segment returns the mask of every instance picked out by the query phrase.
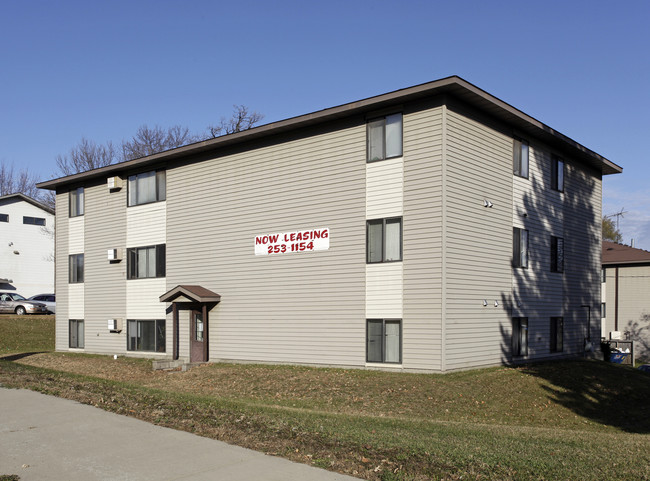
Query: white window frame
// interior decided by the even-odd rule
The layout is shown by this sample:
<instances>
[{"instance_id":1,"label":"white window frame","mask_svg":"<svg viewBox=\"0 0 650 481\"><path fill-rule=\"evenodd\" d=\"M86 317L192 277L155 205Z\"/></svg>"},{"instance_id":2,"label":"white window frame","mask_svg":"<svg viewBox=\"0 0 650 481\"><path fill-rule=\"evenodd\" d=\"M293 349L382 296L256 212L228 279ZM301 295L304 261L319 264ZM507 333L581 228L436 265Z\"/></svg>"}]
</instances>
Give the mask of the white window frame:
<instances>
[{"instance_id":1,"label":"white window frame","mask_svg":"<svg viewBox=\"0 0 650 481\"><path fill-rule=\"evenodd\" d=\"M402 352L403 338L402 319L366 319L366 362L369 363L396 364L402 364ZM391 360L387 360L387 353L389 349L387 348L388 334L386 327L387 324L398 325L398 359ZM370 338L370 324L381 324L381 352L380 359L370 359L370 343L377 341Z\"/></svg>"}]
</instances>

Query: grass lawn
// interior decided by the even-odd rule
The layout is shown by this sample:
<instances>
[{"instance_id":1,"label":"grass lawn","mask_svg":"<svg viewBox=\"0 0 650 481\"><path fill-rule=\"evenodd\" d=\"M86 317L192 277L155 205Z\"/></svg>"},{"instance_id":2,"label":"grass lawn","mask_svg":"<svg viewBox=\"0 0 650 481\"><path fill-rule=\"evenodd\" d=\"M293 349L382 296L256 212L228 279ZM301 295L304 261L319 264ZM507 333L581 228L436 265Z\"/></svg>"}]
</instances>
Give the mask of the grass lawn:
<instances>
[{"instance_id":1,"label":"grass lawn","mask_svg":"<svg viewBox=\"0 0 650 481\"><path fill-rule=\"evenodd\" d=\"M593 361L577 361L536 364L517 368L501 367L440 375L392 373L372 371L260 365L210 364L195 367L187 372L153 372L149 360L59 353L43 353L23 356L13 355L0 362L0 384L11 387L24 387L72 399L165 426L177 428L366 479L496 479L500 480L549 479L650 479L650 376L632 368ZM0 316L0 353L19 353L15 346L24 346L25 352L42 352L43 340L20 340L20 334L5 337L5 318ZM29 317L19 324L27 337L41 320Z\"/></svg>"}]
</instances>

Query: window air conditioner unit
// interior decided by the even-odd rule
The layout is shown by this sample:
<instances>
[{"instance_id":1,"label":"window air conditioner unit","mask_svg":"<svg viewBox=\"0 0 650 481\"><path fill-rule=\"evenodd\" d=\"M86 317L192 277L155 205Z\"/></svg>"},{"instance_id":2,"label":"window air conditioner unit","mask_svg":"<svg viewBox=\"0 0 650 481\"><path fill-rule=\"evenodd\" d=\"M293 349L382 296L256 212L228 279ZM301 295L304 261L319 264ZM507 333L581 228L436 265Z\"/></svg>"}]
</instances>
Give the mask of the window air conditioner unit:
<instances>
[{"instance_id":1,"label":"window air conditioner unit","mask_svg":"<svg viewBox=\"0 0 650 481\"><path fill-rule=\"evenodd\" d=\"M109 190L117 190L122 188L122 179L118 176L114 176L112 177L108 177L107 181L107 185Z\"/></svg>"},{"instance_id":2,"label":"window air conditioner unit","mask_svg":"<svg viewBox=\"0 0 650 481\"><path fill-rule=\"evenodd\" d=\"M114 331L121 331L122 329L122 318L116 318L112 319L108 319L108 330L113 332Z\"/></svg>"},{"instance_id":3,"label":"window air conditioner unit","mask_svg":"<svg viewBox=\"0 0 650 481\"><path fill-rule=\"evenodd\" d=\"M114 249L108 249L107 253L107 257L109 261L121 261L122 259L122 249L118 248Z\"/></svg>"}]
</instances>

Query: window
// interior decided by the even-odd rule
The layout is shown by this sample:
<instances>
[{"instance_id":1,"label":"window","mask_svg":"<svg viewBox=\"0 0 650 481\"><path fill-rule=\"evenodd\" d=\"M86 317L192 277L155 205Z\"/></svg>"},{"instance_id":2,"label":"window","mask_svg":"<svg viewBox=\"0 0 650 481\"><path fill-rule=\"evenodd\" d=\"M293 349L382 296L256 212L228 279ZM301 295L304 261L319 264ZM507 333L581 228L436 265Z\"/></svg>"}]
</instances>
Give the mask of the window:
<instances>
[{"instance_id":1,"label":"window","mask_svg":"<svg viewBox=\"0 0 650 481\"><path fill-rule=\"evenodd\" d=\"M166 200L166 176L165 171L152 171L129 176L128 181L128 206L132 206L162 201Z\"/></svg>"},{"instance_id":2,"label":"window","mask_svg":"<svg viewBox=\"0 0 650 481\"><path fill-rule=\"evenodd\" d=\"M69 320L69 348L84 348L84 320Z\"/></svg>"},{"instance_id":3,"label":"window","mask_svg":"<svg viewBox=\"0 0 650 481\"><path fill-rule=\"evenodd\" d=\"M528 268L528 230L514 227L513 230L513 266L515 267Z\"/></svg>"},{"instance_id":4,"label":"window","mask_svg":"<svg viewBox=\"0 0 650 481\"><path fill-rule=\"evenodd\" d=\"M401 363L401 320L367 319L367 362L390 363Z\"/></svg>"},{"instance_id":5,"label":"window","mask_svg":"<svg viewBox=\"0 0 650 481\"><path fill-rule=\"evenodd\" d=\"M402 113L397 113L381 118L372 120L367 123L367 161L372 162L402 156L403 149L402 132Z\"/></svg>"},{"instance_id":6,"label":"window","mask_svg":"<svg viewBox=\"0 0 650 481\"><path fill-rule=\"evenodd\" d=\"M9 215L7 214L0 214L0 222L9 222Z\"/></svg>"},{"instance_id":7,"label":"window","mask_svg":"<svg viewBox=\"0 0 650 481\"><path fill-rule=\"evenodd\" d=\"M402 261L402 218L391 218L385 219L367 220L367 263L376 263L398 261Z\"/></svg>"},{"instance_id":8,"label":"window","mask_svg":"<svg viewBox=\"0 0 650 481\"><path fill-rule=\"evenodd\" d=\"M128 320L127 325L127 351L134 351L165 352L166 348L165 343L165 320Z\"/></svg>"},{"instance_id":9,"label":"window","mask_svg":"<svg viewBox=\"0 0 650 481\"><path fill-rule=\"evenodd\" d=\"M23 224L35 225L44 226L46 225L46 222L44 218L40 218L27 216L23 216Z\"/></svg>"},{"instance_id":10,"label":"window","mask_svg":"<svg viewBox=\"0 0 650 481\"><path fill-rule=\"evenodd\" d=\"M69 217L84 216L84 187L80 187L76 189L69 192Z\"/></svg>"},{"instance_id":11,"label":"window","mask_svg":"<svg viewBox=\"0 0 650 481\"><path fill-rule=\"evenodd\" d=\"M515 175L526 178L529 178L529 145L527 141L514 138L513 165L513 171Z\"/></svg>"},{"instance_id":12,"label":"window","mask_svg":"<svg viewBox=\"0 0 650 481\"><path fill-rule=\"evenodd\" d=\"M527 356L528 352L528 318L522 317L514 317L512 321L512 350L513 356Z\"/></svg>"},{"instance_id":13,"label":"window","mask_svg":"<svg viewBox=\"0 0 650 481\"><path fill-rule=\"evenodd\" d=\"M551 178L552 188L563 193L564 189L564 176L565 172L564 161L560 157L553 155L552 160L552 176Z\"/></svg>"},{"instance_id":14,"label":"window","mask_svg":"<svg viewBox=\"0 0 650 481\"><path fill-rule=\"evenodd\" d=\"M135 279L165 277L165 264L166 248L165 244L152 246L132 248L127 248L127 279Z\"/></svg>"},{"instance_id":15,"label":"window","mask_svg":"<svg viewBox=\"0 0 650 481\"><path fill-rule=\"evenodd\" d=\"M563 352L563 317L550 317L550 352Z\"/></svg>"},{"instance_id":16,"label":"window","mask_svg":"<svg viewBox=\"0 0 650 481\"><path fill-rule=\"evenodd\" d=\"M607 275L606 268L602 268L601 271L601 282L604 283L605 283L607 279Z\"/></svg>"},{"instance_id":17,"label":"window","mask_svg":"<svg viewBox=\"0 0 650 481\"><path fill-rule=\"evenodd\" d=\"M562 238L551 236L551 271L561 273L564 271L564 243Z\"/></svg>"},{"instance_id":18,"label":"window","mask_svg":"<svg viewBox=\"0 0 650 481\"><path fill-rule=\"evenodd\" d=\"M606 318L606 304L607 303L603 302L601 304L601 318Z\"/></svg>"},{"instance_id":19,"label":"window","mask_svg":"<svg viewBox=\"0 0 650 481\"><path fill-rule=\"evenodd\" d=\"M69 283L84 283L84 254L74 254L69 256Z\"/></svg>"}]
</instances>

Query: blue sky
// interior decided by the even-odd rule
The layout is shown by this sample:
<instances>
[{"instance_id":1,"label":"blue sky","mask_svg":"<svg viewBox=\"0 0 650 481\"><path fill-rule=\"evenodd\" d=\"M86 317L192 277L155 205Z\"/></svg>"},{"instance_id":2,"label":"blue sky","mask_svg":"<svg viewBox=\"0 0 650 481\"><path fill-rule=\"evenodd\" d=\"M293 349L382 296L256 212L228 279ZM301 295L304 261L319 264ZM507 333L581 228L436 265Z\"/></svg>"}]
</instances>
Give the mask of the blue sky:
<instances>
[{"instance_id":1,"label":"blue sky","mask_svg":"<svg viewBox=\"0 0 650 481\"><path fill-rule=\"evenodd\" d=\"M179 124L199 133L231 113L233 104L244 104L264 114L266 123L456 74L624 167L624 173L604 179L603 210L606 215L624 208L627 212L620 225L627 243L634 236L637 246L650 250L650 163L644 141L650 138L650 2L646 0L612 1L354 1L171 1L51 2L3 0L0 5L0 161L35 172L44 180L56 175L55 156L66 153L84 137L99 143L129 139L141 124L168 126Z\"/></svg>"}]
</instances>

